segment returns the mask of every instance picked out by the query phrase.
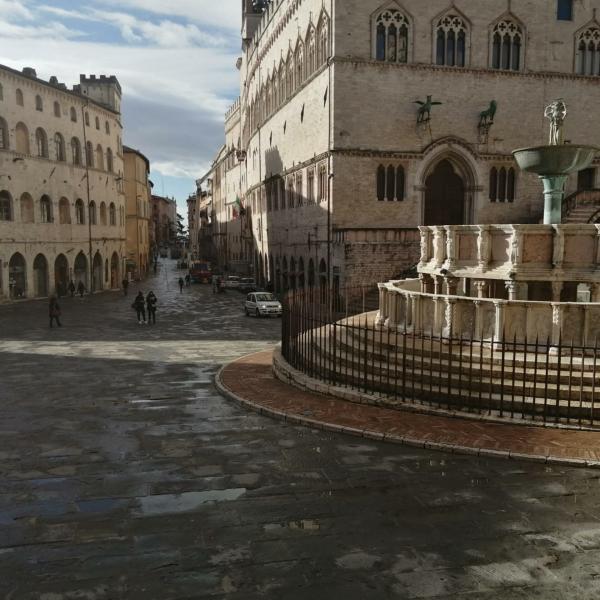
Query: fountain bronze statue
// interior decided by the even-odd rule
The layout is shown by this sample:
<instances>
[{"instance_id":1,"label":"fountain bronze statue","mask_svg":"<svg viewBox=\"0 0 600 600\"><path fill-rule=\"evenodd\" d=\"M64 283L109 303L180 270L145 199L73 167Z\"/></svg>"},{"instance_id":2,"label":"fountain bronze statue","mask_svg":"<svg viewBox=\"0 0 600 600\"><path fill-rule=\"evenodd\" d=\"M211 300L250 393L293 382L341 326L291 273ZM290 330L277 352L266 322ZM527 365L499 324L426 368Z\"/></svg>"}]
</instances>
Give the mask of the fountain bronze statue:
<instances>
[{"instance_id":1,"label":"fountain bronze statue","mask_svg":"<svg viewBox=\"0 0 600 600\"><path fill-rule=\"evenodd\" d=\"M565 195L565 186L570 174L589 168L596 154L600 149L593 146L566 144L564 140L564 124L567 114L567 108L564 99L558 99L546 107L544 115L551 121L549 145L520 149L513 152L515 159L522 170L538 174L543 183L545 200L544 209L544 224L560 224L562 220L562 205Z\"/></svg>"}]
</instances>

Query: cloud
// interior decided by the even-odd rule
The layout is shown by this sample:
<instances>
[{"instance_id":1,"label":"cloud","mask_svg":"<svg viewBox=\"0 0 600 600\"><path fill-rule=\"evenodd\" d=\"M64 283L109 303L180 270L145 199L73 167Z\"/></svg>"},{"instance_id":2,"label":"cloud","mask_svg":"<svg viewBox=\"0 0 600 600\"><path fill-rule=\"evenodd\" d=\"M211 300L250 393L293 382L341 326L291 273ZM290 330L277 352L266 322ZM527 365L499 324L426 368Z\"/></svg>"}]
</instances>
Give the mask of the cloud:
<instances>
[{"instance_id":1,"label":"cloud","mask_svg":"<svg viewBox=\"0 0 600 600\"><path fill-rule=\"evenodd\" d=\"M150 20L141 19L133 14L117 11L109 11L88 7L75 11L47 5L40 5L40 10L60 17L84 21L109 24L118 29L126 42L134 44L141 43L166 47L215 46L226 47L231 41L228 36L221 34L215 34L190 23L178 23L171 20L162 20L156 23Z\"/></svg>"},{"instance_id":2,"label":"cloud","mask_svg":"<svg viewBox=\"0 0 600 600\"><path fill-rule=\"evenodd\" d=\"M0 0L0 18L1 18L7 21L9 20L13 21L19 19L33 19L33 15L30 10L26 7L24 2L16 0Z\"/></svg>"},{"instance_id":3,"label":"cloud","mask_svg":"<svg viewBox=\"0 0 600 600\"><path fill-rule=\"evenodd\" d=\"M103 5L116 5L122 8L128 7L161 15L169 15L182 17L192 22L230 30L238 33L241 28L241 2L234 0L222 0L218 2L214 0L171 0L167 2L163 0L104 0Z\"/></svg>"},{"instance_id":4,"label":"cloud","mask_svg":"<svg viewBox=\"0 0 600 600\"><path fill-rule=\"evenodd\" d=\"M85 0L81 3L41 0L0 0L0 62L19 70L26 66L35 67L40 77L47 79L53 74L69 85L78 83L78 73L117 75L123 90L124 143L140 150L150 158L153 172L163 174L172 184L178 178L180 189L193 190L193 180L203 175L224 142L223 119L226 111L239 92L239 74L234 65L239 54L239 2L206 0L118 0ZM10 18L3 17L4 11L10 12ZM10 36L10 43L1 43Z\"/></svg>"}]
</instances>

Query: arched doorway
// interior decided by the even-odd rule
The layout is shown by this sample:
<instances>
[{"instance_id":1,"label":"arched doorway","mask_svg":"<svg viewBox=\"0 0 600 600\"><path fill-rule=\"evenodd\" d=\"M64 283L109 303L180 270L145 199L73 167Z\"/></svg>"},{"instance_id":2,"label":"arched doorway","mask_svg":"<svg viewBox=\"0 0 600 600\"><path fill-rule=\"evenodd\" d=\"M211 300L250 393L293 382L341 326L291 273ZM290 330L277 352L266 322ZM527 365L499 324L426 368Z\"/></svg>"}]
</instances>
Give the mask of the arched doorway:
<instances>
[{"instance_id":1,"label":"arched doorway","mask_svg":"<svg viewBox=\"0 0 600 600\"><path fill-rule=\"evenodd\" d=\"M447 158L438 163L433 171L425 180L425 189L424 225L459 225L465 223L465 184L461 176L457 174L452 164Z\"/></svg>"},{"instance_id":2,"label":"arched doorway","mask_svg":"<svg viewBox=\"0 0 600 600\"><path fill-rule=\"evenodd\" d=\"M319 284L321 288L326 288L327 286L327 267L326 263L324 259L321 259L319 266Z\"/></svg>"},{"instance_id":3,"label":"arched doorway","mask_svg":"<svg viewBox=\"0 0 600 600\"><path fill-rule=\"evenodd\" d=\"M112 254L111 263L110 284L112 289L118 289L120 285L119 282L119 258L116 252Z\"/></svg>"},{"instance_id":4,"label":"arched doorway","mask_svg":"<svg viewBox=\"0 0 600 600\"><path fill-rule=\"evenodd\" d=\"M62 253L56 258L54 267L55 279L55 288L57 296L65 296L67 293L67 289L69 277L69 268L67 259Z\"/></svg>"},{"instance_id":5,"label":"arched doorway","mask_svg":"<svg viewBox=\"0 0 600 600\"><path fill-rule=\"evenodd\" d=\"M74 263L74 281L76 288L81 281L86 288L87 286L87 260L85 255L81 251L77 256Z\"/></svg>"},{"instance_id":6,"label":"arched doorway","mask_svg":"<svg viewBox=\"0 0 600 600\"><path fill-rule=\"evenodd\" d=\"M312 258L309 260L308 273L308 284L309 288L314 288L315 284L315 266L314 261Z\"/></svg>"},{"instance_id":7,"label":"arched doorway","mask_svg":"<svg viewBox=\"0 0 600 600\"><path fill-rule=\"evenodd\" d=\"M99 252L97 252L94 257L93 261L92 272L93 279L92 284L92 291L99 291L103 289L103 265L102 258Z\"/></svg>"},{"instance_id":8,"label":"arched doorway","mask_svg":"<svg viewBox=\"0 0 600 600\"><path fill-rule=\"evenodd\" d=\"M25 297L27 292L26 275L26 263L24 257L19 253L15 253L11 258L9 262L9 284L11 297L16 298Z\"/></svg>"},{"instance_id":9,"label":"arched doorway","mask_svg":"<svg viewBox=\"0 0 600 600\"><path fill-rule=\"evenodd\" d=\"M302 257L299 258L298 269L298 287L302 290L305 286L305 272L304 261Z\"/></svg>"},{"instance_id":10,"label":"arched doorway","mask_svg":"<svg viewBox=\"0 0 600 600\"><path fill-rule=\"evenodd\" d=\"M38 254L34 260L33 266L34 272L34 297L44 297L48 296L48 264L44 255Z\"/></svg>"}]
</instances>

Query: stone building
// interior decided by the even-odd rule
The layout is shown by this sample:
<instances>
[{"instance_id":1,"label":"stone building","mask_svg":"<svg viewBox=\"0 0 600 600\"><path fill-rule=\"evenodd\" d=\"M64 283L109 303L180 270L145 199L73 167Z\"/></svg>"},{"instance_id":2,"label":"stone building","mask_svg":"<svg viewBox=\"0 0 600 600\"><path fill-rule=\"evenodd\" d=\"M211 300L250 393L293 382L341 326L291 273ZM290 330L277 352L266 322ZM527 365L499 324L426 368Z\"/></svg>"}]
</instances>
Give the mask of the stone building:
<instances>
[{"instance_id":1,"label":"stone building","mask_svg":"<svg viewBox=\"0 0 600 600\"><path fill-rule=\"evenodd\" d=\"M152 211L152 226L154 229L154 236L156 241L157 247L162 248L170 246L175 243L175 239L177 220L177 205L175 199L154 195L151 196Z\"/></svg>"},{"instance_id":2,"label":"stone building","mask_svg":"<svg viewBox=\"0 0 600 600\"><path fill-rule=\"evenodd\" d=\"M151 194L151 184L149 179L150 167L149 160L140 151L124 146L124 169L126 208L127 271L136 279L143 279L147 274L149 265L152 259L150 252Z\"/></svg>"},{"instance_id":3,"label":"stone building","mask_svg":"<svg viewBox=\"0 0 600 600\"><path fill-rule=\"evenodd\" d=\"M87 290L95 291L119 287L125 259L125 209L123 191L122 127L120 117L121 88L115 76L80 76L79 84L70 89L52 76L49 81L39 80L34 69L25 67L22 72L0 65L0 299L47 296L53 294L65 294L70 281L83 282Z\"/></svg>"},{"instance_id":4,"label":"stone building","mask_svg":"<svg viewBox=\"0 0 600 600\"><path fill-rule=\"evenodd\" d=\"M214 234L236 240L237 230L230 231L231 217L226 210L239 194L252 230L251 257L257 277L279 289L325 282L351 285L388 280L419 261L419 225L487 223L538 223L543 203L536 177L518 172L511 153L516 148L547 141L548 131L540 109L555 98L563 96L571 110L568 137L583 143L596 144L600 138L600 122L589 117L600 99L600 23L595 16L600 0L497 1L491 0L271 0L243 0L242 56L239 61L241 95L225 117L225 144L213 166L212 178L221 195ZM596 186L596 162L593 168L568 181L568 192L573 197ZM246 251L242 229L241 255Z\"/></svg>"}]
</instances>

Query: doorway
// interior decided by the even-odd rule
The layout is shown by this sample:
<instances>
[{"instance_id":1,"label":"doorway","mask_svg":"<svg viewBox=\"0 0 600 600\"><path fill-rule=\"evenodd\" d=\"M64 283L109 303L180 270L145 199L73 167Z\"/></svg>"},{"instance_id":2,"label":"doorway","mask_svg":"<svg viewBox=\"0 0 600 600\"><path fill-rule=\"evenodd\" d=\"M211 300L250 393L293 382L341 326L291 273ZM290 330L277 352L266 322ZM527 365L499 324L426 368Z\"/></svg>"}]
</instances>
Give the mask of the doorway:
<instances>
[{"instance_id":1,"label":"doorway","mask_svg":"<svg viewBox=\"0 0 600 600\"><path fill-rule=\"evenodd\" d=\"M456 173L450 161L445 159L441 161L427 178L425 184L426 189L425 194L424 225L428 226L441 225L460 225L465 223L465 187L463 179Z\"/></svg>"}]
</instances>

